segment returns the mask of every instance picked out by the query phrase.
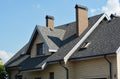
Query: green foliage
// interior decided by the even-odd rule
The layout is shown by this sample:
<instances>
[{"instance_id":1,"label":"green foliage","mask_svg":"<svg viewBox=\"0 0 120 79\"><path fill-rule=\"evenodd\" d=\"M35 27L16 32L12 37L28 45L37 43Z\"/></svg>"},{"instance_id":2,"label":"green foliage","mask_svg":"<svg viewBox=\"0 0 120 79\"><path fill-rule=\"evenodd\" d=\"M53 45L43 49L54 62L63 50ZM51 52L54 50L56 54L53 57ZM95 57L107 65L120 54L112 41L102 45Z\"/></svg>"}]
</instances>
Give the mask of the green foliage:
<instances>
[{"instance_id":1,"label":"green foliage","mask_svg":"<svg viewBox=\"0 0 120 79\"><path fill-rule=\"evenodd\" d=\"M0 64L0 79L6 79L4 78L6 73L4 65Z\"/></svg>"}]
</instances>

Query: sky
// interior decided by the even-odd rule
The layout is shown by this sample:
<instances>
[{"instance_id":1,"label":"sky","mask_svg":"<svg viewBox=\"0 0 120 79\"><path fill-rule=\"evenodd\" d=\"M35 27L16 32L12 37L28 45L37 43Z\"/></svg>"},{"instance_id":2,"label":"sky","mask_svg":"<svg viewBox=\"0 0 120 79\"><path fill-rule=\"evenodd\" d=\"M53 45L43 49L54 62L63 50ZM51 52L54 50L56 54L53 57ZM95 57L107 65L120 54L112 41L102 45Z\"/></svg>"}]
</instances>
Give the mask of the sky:
<instances>
[{"instance_id":1,"label":"sky","mask_svg":"<svg viewBox=\"0 0 120 79\"><path fill-rule=\"evenodd\" d=\"M120 14L120 1L118 0L0 0L0 57L4 63L9 59L26 44L29 40L36 25L40 25L45 26L45 16L48 15L54 16L55 20L55 26L61 25L64 24L75 21L75 8L74 8L76 4L84 5L84 6L88 7L88 16L90 17L101 13L105 13L109 16L111 13L119 16Z\"/></svg>"}]
</instances>

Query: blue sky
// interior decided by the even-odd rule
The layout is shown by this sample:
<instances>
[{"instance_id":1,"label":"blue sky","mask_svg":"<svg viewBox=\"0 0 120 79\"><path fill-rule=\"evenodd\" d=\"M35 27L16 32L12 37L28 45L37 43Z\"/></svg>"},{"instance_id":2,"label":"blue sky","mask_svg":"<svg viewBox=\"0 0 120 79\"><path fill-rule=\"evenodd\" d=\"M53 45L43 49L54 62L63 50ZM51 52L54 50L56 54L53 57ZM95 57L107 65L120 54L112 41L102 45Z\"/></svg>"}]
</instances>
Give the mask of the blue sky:
<instances>
[{"instance_id":1,"label":"blue sky","mask_svg":"<svg viewBox=\"0 0 120 79\"><path fill-rule=\"evenodd\" d=\"M115 14L115 11L118 15L119 13L118 9L120 8L119 2L120 4L119 0L0 0L0 38L0 56L3 60L5 62L22 47L28 42L33 31L36 25L40 25L45 26L45 17L46 15L50 15L54 16L55 20L55 26L75 21L75 8L74 8L76 4L80 4L88 7L88 11L89 17L94 15L99 14L104 12L108 13L112 12L110 8L114 8L112 10ZM116 7L117 9L117 10L115 9Z\"/></svg>"}]
</instances>

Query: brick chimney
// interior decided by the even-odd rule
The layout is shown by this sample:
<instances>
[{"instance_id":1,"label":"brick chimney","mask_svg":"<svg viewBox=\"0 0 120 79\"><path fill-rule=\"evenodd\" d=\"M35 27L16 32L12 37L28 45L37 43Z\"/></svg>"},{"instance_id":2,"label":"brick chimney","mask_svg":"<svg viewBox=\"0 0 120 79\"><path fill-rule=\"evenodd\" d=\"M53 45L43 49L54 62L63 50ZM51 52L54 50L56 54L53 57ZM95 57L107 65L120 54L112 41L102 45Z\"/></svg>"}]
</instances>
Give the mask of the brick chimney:
<instances>
[{"instance_id":1,"label":"brick chimney","mask_svg":"<svg viewBox=\"0 0 120 79\"><path fill-rule=\"evenodd\" d=\"M49 28L54 29L54 17L52 16L47 15L46 18L46 26Z\"/></svg>"},{"instance_id":2,"label":"brick chimney","mask_svg":"<svg viewBox=\"0 0 120 79\"><path fill-rule=\"evenodd\" d=\"M75 6L76 10L76 27L77 25L76 30L77 36L80 36L85 30L88 26L88 11L87 7L81 5L77 5Z\"/></svg>"}]
</instances>

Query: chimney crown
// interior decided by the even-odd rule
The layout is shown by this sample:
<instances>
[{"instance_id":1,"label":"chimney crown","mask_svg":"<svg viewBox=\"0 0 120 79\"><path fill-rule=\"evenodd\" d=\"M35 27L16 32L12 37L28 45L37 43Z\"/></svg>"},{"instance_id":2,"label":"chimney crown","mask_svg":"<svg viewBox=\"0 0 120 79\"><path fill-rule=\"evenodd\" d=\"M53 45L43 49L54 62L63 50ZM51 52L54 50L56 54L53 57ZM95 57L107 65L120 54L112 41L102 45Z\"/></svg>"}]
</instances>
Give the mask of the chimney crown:
<instances>
[{"instance_id":1,"label":"chimney crown","mask_svg":"<svg viewBox=\"0 0 120 79\"><path fill-rule=\"evenodd\" d=\"M49 15L46 15L46 19L50 19L54 20L54 17Z\"/></svg>"},{"instance_id":2,"label":"chimney crown","mask_svg":"<svg viewBox=\"0 0 120 79\"><path fill-rule=\"evenodd\" d=\"M75 8L78 9L76 8L80 8L88 11L88 8L85 6L76 4Z\"/></svg>"}]
</instances>

